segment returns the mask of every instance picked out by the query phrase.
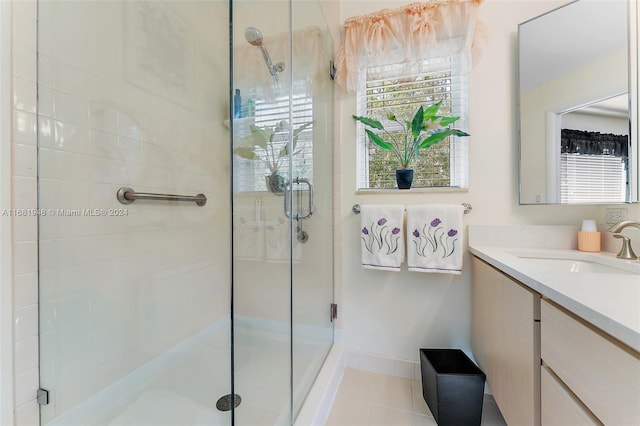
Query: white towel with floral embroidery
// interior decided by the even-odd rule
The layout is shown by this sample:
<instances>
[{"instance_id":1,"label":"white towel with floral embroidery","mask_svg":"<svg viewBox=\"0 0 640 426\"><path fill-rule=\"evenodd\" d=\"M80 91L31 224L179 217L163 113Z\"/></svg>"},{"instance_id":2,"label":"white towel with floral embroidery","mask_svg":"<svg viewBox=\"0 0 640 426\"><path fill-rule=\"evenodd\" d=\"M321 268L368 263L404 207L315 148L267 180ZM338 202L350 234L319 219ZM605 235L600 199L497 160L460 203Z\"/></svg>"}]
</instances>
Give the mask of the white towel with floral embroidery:
<instances>
[{"instance_id":1,"label":"white towel with floral embroidery","mask_svg":"<svg viewBox=\"0 0 640 426\"><path fill-rule=\"evenodd\" d=\"M404 205L362 205L361 210L361 227L360 231L361 243L361 259L363 268L393 271L400 271L404 258L404 234L403 230L404 218Z\"/></svg>"},{"instance_id":2,"label":"white towel with floral embroidery","mask_svg":"<svg viewBox=\"0 0 640 426\"><path fill-rule=\"evenodd\" d=\"M425 205L407 206L407 262L409 271L461 274L463 254L462 246L463 240L463 224L462 217L464 213L464 206L451 204L442 205L433 204Z\"/></svg>"}]
</instances>

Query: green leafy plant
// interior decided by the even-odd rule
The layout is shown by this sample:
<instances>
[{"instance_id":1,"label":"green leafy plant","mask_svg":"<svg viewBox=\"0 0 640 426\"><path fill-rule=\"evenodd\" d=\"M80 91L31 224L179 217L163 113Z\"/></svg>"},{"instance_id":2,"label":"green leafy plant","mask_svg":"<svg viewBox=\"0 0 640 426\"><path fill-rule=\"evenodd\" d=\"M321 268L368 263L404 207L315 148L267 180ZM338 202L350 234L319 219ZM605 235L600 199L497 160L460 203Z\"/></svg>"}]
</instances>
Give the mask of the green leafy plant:
<instances>
[{"instance_id":1,"label":"green leafy plant","mask_svg":"<svg viewBox=\"0 0 640 426\"><path fill-rule=\"evenodd\" d=\"M236 148L233 152L242 158L261 161L269 171L273 174L277 173L283 161L290 153L290 146L288 142L289 130L289 126L287 120L281 120L275 126L262 128L251 124L251 134L242 139L243 146ZM295 151L300 134L314 122L308 122L298 127L293 130L293 140L291 146L291 150L295 156L300 150Z\"/></svg>"},{"instance_id":2,"label":"green leafy plant","mask_svg":"<svg viewBox=\"0 0 640 426\"><path fill-rule=\"evenodd\" d=\"M370 117L352 115L353 118L378 132L368 129L364 129L371 142L382 149L392 151L397 159L401 168L408 168L413 160L418 156L421 150L425 150L441 142L451 135L462 137L470 135L462 130L448 127L461 118L455 116L451 117L437 115L442 103L442 101L425 108L422 106L417 110L412 120L403 122L397 118L393 112L387 112L386 117L389 121L399 124L399 128L390 130L385 128L382 122Z\"/></svg>"}]
</instances>

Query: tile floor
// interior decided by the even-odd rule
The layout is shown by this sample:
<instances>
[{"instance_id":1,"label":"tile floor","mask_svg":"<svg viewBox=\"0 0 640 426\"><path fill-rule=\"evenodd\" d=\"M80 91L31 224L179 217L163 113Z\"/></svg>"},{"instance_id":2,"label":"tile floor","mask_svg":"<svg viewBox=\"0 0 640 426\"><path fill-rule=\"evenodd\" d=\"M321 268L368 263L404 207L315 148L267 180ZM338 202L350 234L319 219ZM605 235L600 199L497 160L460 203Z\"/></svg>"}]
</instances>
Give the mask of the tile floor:
<instances>
[{"instance_id":1,"label":"tile floor","mask_svg":"<svg viewBox=\"0 0 640 426\"><path fill-rule=\"evenodd\" d=\"M437 425L422 396L422 389L420 381L379 374L350 368L346 368L344 372L338 391L326 424L328 426L416 426ZM491 396L486 395L483 407L482 426L507 426Z\"/></svg>"}]
</instances>

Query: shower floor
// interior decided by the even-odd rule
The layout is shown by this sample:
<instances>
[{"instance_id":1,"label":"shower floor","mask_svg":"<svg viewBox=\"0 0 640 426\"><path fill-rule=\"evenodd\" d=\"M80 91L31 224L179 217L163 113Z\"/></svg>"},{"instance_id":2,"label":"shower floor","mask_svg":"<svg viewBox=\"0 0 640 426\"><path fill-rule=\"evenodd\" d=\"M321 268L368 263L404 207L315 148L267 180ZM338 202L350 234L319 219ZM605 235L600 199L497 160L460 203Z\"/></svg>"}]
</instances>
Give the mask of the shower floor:
<instances>
[{"instance_id":1,"label":"shower floor","mask_svg":"<svg viewBox=\"0 0 640 426\"><path fill-rule=\"evenodd\" d=\"M230 425L232 412L216 410L216 400L231 392L229 324L226 319L199 332L135 371L121 379L75 408L50 422L42 424L50 425L172 426L203 425ZM241 395L242 403L235 411L235 425L289 425L290 351L288 334L235 325L235 393ZM311 386L332 341L298 337L295 344L296 354L293 360L294 405L299 406Z\"/></svg>"}]
</instances>

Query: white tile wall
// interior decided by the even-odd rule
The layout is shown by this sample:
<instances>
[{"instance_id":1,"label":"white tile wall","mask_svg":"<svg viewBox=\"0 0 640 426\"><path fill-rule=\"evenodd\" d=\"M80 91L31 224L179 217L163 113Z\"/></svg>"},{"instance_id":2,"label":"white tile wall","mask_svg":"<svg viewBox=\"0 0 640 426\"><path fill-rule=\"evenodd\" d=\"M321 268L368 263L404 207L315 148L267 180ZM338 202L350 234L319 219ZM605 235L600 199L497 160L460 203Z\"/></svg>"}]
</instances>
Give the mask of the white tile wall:
<instances>
[{"instance_id":1,"label":"white tile wall","mask_svg":"<svg viewBox=\"0 0 640 426\"><path fill-rule=\"evenodd\" d=\"M36 1L28 1L12 2L12 102L13 108L12 145L12 188L13 194L12 205L13 209L35 209L37 205L37 159L36 104L37 100L36 77ZM15 414L14 421L17 426L39 424L38 407L35 401L35 393L39 383L38 374L38 343L37 246L37 219L34 215L25 214L12 217L14 265L13 271L14 313L14 394Z\"/></svg>"},{"instance_id":2,"label":"white tile wall","mask_svg":"<svg viewBox=\"0 0 640 426\"><path fill-rule=\"evenodd\" d=\"M14 110L13 131L13 139L14 143L26 144L35 146L37 143L37 118L35 114L28 113L16 110Z\"/></svg>"},{"instance_id":3,"label":"white tile wall","mask_svg":"<svg viewBox=\"0 0 640 426\"><path fill-rule=\"evenodd\" d=\"M36 54L34 50L17 45L13 45L13 74L21 78L31 81L36 81L37 74L36 67Z\"/></svg>"},{"instance_id":4,"label":"white tile wall","mask_svg":"<svg viewBox=\"0 0 640 426\"><path fill-rule=\"evenodd\" d=\"M16 275L14 278L14 307L19 308L34 305L38 303L38 294L37 283L38 277L36 273L27 273L29 274Z\"/></svg>"},{"instance_id":5,"label":"white tile wall","mask_svg":"<svg viewBox=\"0 0 640 426\"><path fill-rule=\"evenodd\" d=\"M17 76L14 73L13 84L13 105L16 110L33 113L36 113L37 95L37 90L35 82L27 80Z\"/></svg>"}]
</instances>

